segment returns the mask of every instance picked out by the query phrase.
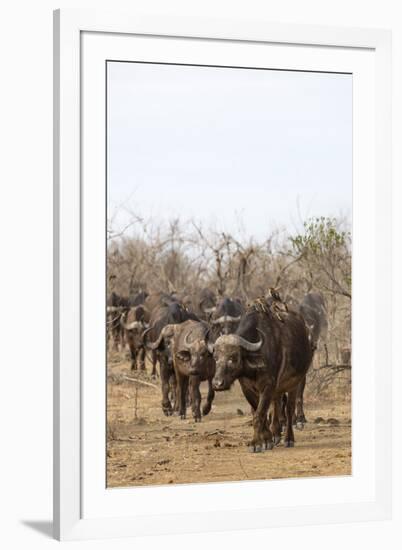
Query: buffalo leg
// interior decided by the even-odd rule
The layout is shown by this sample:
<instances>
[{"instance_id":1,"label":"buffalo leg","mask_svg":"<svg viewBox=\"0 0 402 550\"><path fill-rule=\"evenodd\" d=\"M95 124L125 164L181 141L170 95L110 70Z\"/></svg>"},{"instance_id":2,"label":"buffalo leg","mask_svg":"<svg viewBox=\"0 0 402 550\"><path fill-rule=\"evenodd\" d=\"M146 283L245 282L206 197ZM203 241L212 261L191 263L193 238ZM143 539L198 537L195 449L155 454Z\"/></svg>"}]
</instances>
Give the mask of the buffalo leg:
<instances>
[{"instance_id":1,"label":"buffalo leg","mask_svg":"<svg viewBox=\"0 0 402 550\"><path fill-rule=\"evenodd\" d=\"M267 414L269 409L271 393L270 388L268 395L261 394L259 398L257 394L240 380L240 384L244 395L251 407L251 411L253 416L254 436L253 440L249 444L250 450L253 452L258 452L264 449L264 446L266 450L273 449L272 434L268 426L268 421Z\"/></svg>"},{"instance_id":2,"label":"buffalo leg","mask_svg":"<svg viewBox=\"0 0 402 550\"><path fill-rule=\"evenodd\" d=\"M177 400L179 407L179 412L181 420L186 418L186 398L189 380L188 377L184 376L177 372Z\"/></svg>"},{"instance_id":3,"label":"buffalo leg","mask_svg":"<svg viewBox=\"0 0 402 550\"><path fill-rule=\"evenodd\" d=\"M125 330L122 330L120 327L119 331L120 339L121 348L121 352L124 352L126 345L126 339Z\"/></svg>"},{"instance_id":4,"label":"buffalo leg","mask_svg":"<svg viewBox=\"0 0 402 550\"><path fill-rule=\"evenodd\" d=\"M177 378L175 372L171 372L171 373L169 381L171 397L171 401L173 404L173 408L174 412L179 412L180 406L180 401L178 398L178 387Z\"/></svg>"},{"instance_id":5,"label":"buffalo leg","mask_svg":"<svg viewBox=\"0 0 402 550\"><path fill-rule=\"evenodd\" d=\"M294 440L293 423L293 414L294 416L296 397L297 393L297 389L288 392L286 408L287 423L286 427L286 431L284 439L284 447L293 447L295 439Z\"/></svg>"},{"instance_id":6,"label":"buffalo leg","mask_svg":"<svg viewBox=\"0 0 402 550\"><path fill-rule=\"evenodd\" d=\"M130 346L131 362L131 370L137 370L137 350L134 348Z\"/></svg>"},{"instance_id":7,"label":"buffalo leg","mask_svg":"<svg viewBox=\"0 0 402 550\"><path fill-rule=\"evenodd\" d=\"M106 336L107 342L107 350L109 353L110 349L111 332L110 328L107 328Z\"/></svg>"},{"instance_id":8,"label":"buffalo leg","mask_svg":"<svg viewBox=\"0 0 402 550\"><path fill-rule=\"evenodd\" d=\"M138 349L138 356L139 366L140 370L145 370L145 350L143 347L140 347L139 351Z\"/></svg>"},{"instance_id":9,"label":"buffalo leg","mask_svg":"<svg viewBox=\"0 0 402 550\"><path fill-rule=\"evenodd\" d=\"M192 374L190 381L190 391L191 397L192 403L191 401L192 412L195 422L201 422L201 411L200 407L201 403L200 382L200 377Z\"/></svg>"},{"instance_id":10,"label":"buffalo leg","mask_svg":"<svg viewBox=\"0 0 402 550\"><path fill-rule=\"evenodd\" d=\"M172 415L172 406L169 397L170 384L169 384L171 373L169 368L166 362L162 359L160 359L160 372L162 392L162 409L165 415L168 416Z\"/></svg>"},{"instance_id":11,"label":"buffalo leg","mask_svg":"<svg viewBox=\"0 0 402 550\"><path fill-rule=\"evenodd\" d=\"M259 452L263 450L269 450L273 448L272 434L268 426L267 419L267 415L271 401L272 389L268 385L264 390L259 397L258 405L253 418L254 435L249 445L252 452Z\"/></svg>"},{"instance_id":12,"label":"buffalo leg","mask_svg":"<svg viewBox=\"0 0 402 550\"><path fill-rule=\"evenodd\" d=\"M243 393L251 408L251 414L254 416L256 409L258 405L258 398L255 392L254 392L245 385L243 384L241 380L240 379L240 383Z\"/></svg>"},{"instance_id":13,"label":"buffalo leg","mask_svg":"<svg viewBox=\"0 0 402 550\"><path fill-rule=\"evenodd\" d=\"M274 400L271 404L271 415L270 430L273 435L273 440L275 445L279 445L281 438L281 424L280 420L281 412L281 398L279 398Z\"/></svg>"},{"instance_id":14,"label":"buffalo leg","mask_svg":"<svg viewBox=\"0 0 402 550\"><path fill-rule=\"evenodd\" d=\"M281 430L284 432L286 428L287 420L286 415L287 397L286 393L283 393L280 402L280 408L279 412L280 416L279 417L279 421L281 425Z\"/></svg>"},{"instance_id":15,"label":"buffalo leg","mask_svg":"<svg viewBox=\"0 0 402 550\"><path fill-rule=\"evenodd\" d=\"M202 414L205 416L210 412L215 393L213 389L212 383L212 379L208 379L208 391L206 399L206 403L203 406L202 410Z\"/></svg>"},{"instance_id":16,"label":"buffalo leg","mask_svg":"<svg viewBox=\"0 0 402 550\"><path fill-rule=\"evenodd\" d=\"M151 354L152 366L152 370L151 374L152 378L156 378L157 374L156 367L157 359L157 355L155 350L152 350Z\"/></svg>"},{"instance_id":17,"label":"buffalo leg","mask_svg":"<svg viewBox=\"0 0 402 550\"><path fill-rule=\"evenodd\" d=\"M297 429L304 429L304 423L306 423L306 419L304 413L304 391L306 383L306 378L305 376L299 384L297 388L296 397L295 412L293 416L293 424L296 424Z\"/></svg>"},{"instance_id":18,"label":"buffalo leg","mask_svg":"<svg viewBox=\"0 0 402 550\"><path fill-rule=\"evenodd\" d=\"M119 336L119 332L117 328L114 328L113 331L113 350L117 352L119 351L119 340L120 340Z\"/></svg>"},{"instance_id":19,"label":"buffalo leg","mask_svg":"<svg viewBox=\"0 0 402 550\"><path fill-rule=\"evenodd\" d=\"M190 391L187 391L186 400L187 406L191 406L191 402L192 402L191 398L191 394Z\"/></svg>"}]
</instances>

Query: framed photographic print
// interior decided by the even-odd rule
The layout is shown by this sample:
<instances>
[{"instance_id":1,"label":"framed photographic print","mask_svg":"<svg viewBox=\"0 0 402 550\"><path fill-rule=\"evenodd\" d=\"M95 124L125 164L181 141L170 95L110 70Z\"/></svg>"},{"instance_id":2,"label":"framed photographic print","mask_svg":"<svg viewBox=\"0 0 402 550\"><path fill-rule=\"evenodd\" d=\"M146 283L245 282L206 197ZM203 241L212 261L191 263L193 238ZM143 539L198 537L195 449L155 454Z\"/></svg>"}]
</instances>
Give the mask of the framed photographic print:
<instances>
[{"instance_id":1,"label":"framed photographic print","mask_svg":"<svg viewBox=\"0 0 402 550\"><path fill-rule=\"evenodd\" d=\"M58 10L54 17L55 156L55 484L54 505L55 536L60 539L92 538L382 519L390 516L391 490L390 452L391 298L390 56L389 31L281 25L267 22L133 16Z\"/></svg>"}]
</instances>

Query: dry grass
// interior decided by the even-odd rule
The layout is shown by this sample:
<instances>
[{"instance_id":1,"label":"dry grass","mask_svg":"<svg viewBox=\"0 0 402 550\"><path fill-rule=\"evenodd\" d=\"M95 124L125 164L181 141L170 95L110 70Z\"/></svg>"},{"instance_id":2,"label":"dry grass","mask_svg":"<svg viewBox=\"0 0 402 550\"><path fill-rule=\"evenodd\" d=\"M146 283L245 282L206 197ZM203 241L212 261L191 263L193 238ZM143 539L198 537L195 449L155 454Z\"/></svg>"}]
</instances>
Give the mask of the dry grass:
<instances>
[{"instance_id":1,"label":"dry grass","mask_svg":"<svg viewBox=\"0 0 402 550\"><path fill-rule=\"evenodd\" d=\"M118 363L116 355L109 363L108 390L108 408L107 481L109 487L221 481L351 475L351 414L350 381L340 376L335 379L333 385L318 397L306 388L305 410L308 421L304 430L296 432L296 446L289 450L280 445L270 452L250 454L245 444L251 435L249 408L237 383L231 391L216 395L211 413L198 425L190 419L182 420L176 416L164 417L160 405L160 389L146 385L132 383L123 377L130 374L128 361ZM153 383L146 373L137 373L140 380Z\"/></svg>"}]
</instances>

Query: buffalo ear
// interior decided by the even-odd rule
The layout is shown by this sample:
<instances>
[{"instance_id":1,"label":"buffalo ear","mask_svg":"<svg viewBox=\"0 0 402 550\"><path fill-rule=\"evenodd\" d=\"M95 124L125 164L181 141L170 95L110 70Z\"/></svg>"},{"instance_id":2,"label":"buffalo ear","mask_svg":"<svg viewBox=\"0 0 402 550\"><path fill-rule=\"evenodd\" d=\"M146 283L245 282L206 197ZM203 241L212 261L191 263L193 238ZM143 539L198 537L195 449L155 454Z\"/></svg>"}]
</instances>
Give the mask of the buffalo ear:
<instances>
[{"instance_id":1,"label":"buffalo ear","mask_svg":"<svg viewBox=\"0 0 402 550\"><path fill-rule=\"evenodd\" d=\"M213 355L214 349L214 345L209 339L209 337L211 329L212 328L208 327L205 333L204 338L207 346L208 352L212 355Z\"/></svg>"},{"instance_id":2,"label":"buffalo ear","mask_svg":"<svg viewBox=\"0 0 402 550\"><path fill-rule=\"evenodd\" d=\"M170 341L173 337L175 333L175 325L173 324L167 324L163 329L161 333L163 341Z\"/></svg>"},{"instance_id":3,"label":"buffalo ear","mask_svg":"<svg viewBox=\"0 0 402 550\"><path fill-rule=\"evenodd\" d=\"M143 321L145 312L144 306L140 305L135 308L135 320L138 321Z\"/></svg>"},{"instance_id":4,"label":"buffalo ear","mask_svg":"<svg viewBox=\"0 0 402 550\"><path fill-rule=\"evenodd\" d=\"M190 361L191 357L191 355L189 351L185 350L178 350L180 351L176 352L176 356L181 360L186 361Z\"/></svg>"},{"instance_id":5,"label":"buffalo ear","mask_svg":"<svg viewBox=\"0 0 402 550\"><path fill-rule=\"evenodd\" d=\"M243 357L243 360L249 369L253 369L257 370L262 369L267 367L262 359L258 357L254 357L250 355L248 355Z\"/></svg>"}]
</instances>

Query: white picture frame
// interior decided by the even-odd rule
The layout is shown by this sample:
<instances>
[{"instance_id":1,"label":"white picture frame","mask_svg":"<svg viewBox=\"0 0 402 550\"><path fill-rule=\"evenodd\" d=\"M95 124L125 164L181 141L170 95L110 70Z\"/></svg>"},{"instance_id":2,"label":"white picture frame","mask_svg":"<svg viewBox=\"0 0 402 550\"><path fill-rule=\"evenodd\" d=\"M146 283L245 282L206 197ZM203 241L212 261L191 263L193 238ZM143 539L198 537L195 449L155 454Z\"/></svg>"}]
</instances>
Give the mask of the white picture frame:
<instances>
[{"instance_id":1,"label":"white picture frame","mask_svg":"<svg viewBox=\"0 0 402 550\"><path fill-rule=\"evenodd\" d=\"M54 13L54 286L54 536L60 540L253 528L384 519L391 515L391 336L391 318L380 313L391 310L391 85L391 36L389 31L274 24L259 20L240 21L181 17L174 18L60 9ZM104 334L104 232L105 139L104 60L117 58L171 62L180 60L205 64L234 64L266 66L268 51L271 69L351 72L354 76L353 161L354 198L353 309L353 474L348 478L325 478L106 490L104 480L105 433L104 406L104 350L98 336ZM374 445L380 431L382 445Z\"/></svg>"}]
</instances>

